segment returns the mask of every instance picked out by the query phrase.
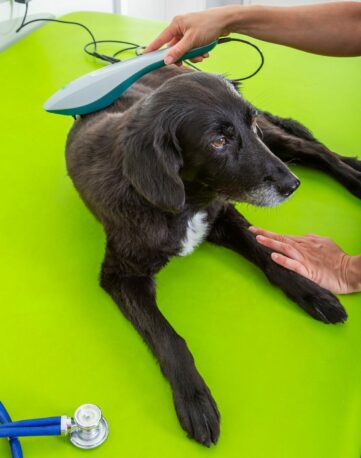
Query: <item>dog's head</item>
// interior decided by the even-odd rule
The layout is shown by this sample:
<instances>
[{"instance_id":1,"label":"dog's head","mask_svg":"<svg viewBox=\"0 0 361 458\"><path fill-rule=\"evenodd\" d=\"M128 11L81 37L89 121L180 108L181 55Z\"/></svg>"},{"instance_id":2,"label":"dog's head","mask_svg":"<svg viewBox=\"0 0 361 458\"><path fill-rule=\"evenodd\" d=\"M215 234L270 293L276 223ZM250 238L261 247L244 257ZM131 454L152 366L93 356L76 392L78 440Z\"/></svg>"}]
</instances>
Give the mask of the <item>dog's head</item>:
<instances>
[{"instance_id":1,"label":"dog's head","mask_svg":"<svg viewBox=\"0 0 361 458\"><path fill-rule=\"evenodd\" d=\"M256 121L257 115L256 110L242 98L229 81L222 77L201 73L192 73L178 76L169 80L150 96L141 102L124 138L124 172L138 192L151 203L167 211L180 212L185 202L184 182L201 185L212 196L222 196L232 200L247 202L260 206L274 206L287 199L299 185L299 181L292 173L264 144Z\"/></svg>"}]
</instances>

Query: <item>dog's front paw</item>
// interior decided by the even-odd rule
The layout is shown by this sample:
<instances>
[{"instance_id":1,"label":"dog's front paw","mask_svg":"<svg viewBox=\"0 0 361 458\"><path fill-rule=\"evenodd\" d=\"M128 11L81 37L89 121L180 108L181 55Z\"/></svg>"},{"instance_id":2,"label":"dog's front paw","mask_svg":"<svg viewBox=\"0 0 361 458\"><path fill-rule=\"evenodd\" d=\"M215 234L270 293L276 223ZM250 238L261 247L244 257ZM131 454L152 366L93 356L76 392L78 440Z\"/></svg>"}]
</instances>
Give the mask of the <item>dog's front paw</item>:
<instances>
[{"instance_id":1,"label":"dog's front paw","mask_svg":"<svg viewBox=\"0 0 361 458\"><path fill-rule=\"evenodd\" d=\"M220 433L220 415L216 404L208 388L203 381L203 386L198 385L183 387L179 390L174 391L174 402L177 415L183 429L187 432L189 437L194 439L205 446L210 447L211 443L216 444Z\"/></svg>"},{"instance_id":2,"label":"dog's front paw","mask_svg":"<svg viewBox=\"0 0 361 458\"><path fill-rule=\"evenodd\" d=\"M277 285L284 291L287 296L295 302L314 318L328 324L333 324L346 321L348 315L336 296L329 291L322 288L310 280L296 273L290 271L282 267L270 264L266 270L266 274L271 282Z\"/></svg>"},{"instance_id":3,"label":"dog's front paw","mask_svg":"<svg viewBox=\"0 0 361 458\"><path fill-rule=\"evenodd\" d=\"M315 291L303 294L298 302L311 316L318 320L328 324L332 323L333 324L346 321L347 317L347 314L344 308L337 298L330 292L317 287Z\"/></svg>"}]
</instances>

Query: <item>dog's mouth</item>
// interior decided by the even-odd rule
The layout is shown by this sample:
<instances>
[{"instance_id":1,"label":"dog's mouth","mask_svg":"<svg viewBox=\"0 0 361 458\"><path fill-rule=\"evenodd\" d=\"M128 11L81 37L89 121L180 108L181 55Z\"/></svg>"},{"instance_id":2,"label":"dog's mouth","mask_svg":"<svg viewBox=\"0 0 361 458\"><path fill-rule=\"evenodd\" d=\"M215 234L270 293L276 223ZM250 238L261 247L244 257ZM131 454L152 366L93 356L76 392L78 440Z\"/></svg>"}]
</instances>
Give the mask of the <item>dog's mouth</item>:
<instances>
[{"instance_id":1,"label":"dog's mouth","mask_svg":"<svg viewBox=\"0 0 361 458\"><path fill-rule=\"evenodd\" d=\"M280 193L274 185L261 185L243 193L240 197L239 201L248 203L255 206L262 207L269 207L267 208L275 207L279 205L289 199L292 194L288 195L284 195Z\"/></svg>"},{"instance_id":2,"label":"dog's mouth","mask_svg":"<svg viewBox=\"0 0 361 458\"><path fill-rule=\"evenodd\" d=\"M285 194L280 192L275 185L270 185L263 185L257 186L249 190L232 193L228 191L221 191L217 192L218 195L228 201L235 202L241 202L248 203L254 206L261 207L266 207L270 208L275 207L285 202L292 196L294 191Z\"/></svg>"},{"instance_id":3,"label":"dog's mouth","mask_svg":"<svg viewBox=\"0 0 361 458\"><path fill-rule=\"evenodd\" d=\"M299 186L300 182L296 179L293 185L285 189L280 188L276 183L264 183L247 190L235 190L235 192L226 189L216 188L210 184L204 181L196 181L206 189L224 199L225 200L233 202L244 202L259 207L267 207L269 208L278 206L288 200Z\"/></svg>"}]
</instances>

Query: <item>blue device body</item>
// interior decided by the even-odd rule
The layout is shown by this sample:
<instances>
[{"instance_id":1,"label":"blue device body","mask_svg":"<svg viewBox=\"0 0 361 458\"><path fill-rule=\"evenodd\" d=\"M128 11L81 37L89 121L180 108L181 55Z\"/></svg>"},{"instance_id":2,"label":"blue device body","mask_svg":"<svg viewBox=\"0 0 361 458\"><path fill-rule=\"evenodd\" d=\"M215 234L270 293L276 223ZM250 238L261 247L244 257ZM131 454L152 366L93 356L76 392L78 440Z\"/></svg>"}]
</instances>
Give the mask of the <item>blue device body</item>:
<instances>
[{"instance_id":1,"label":"blue device body","mask_svg":"<svg viewBox=\"0 0 361 458\"><path fill-rule=\"evenodd\" d=\"M53 95L44 105L45 110L52 113L67 115L77 115L86 114L103 109L111 104L136 81L145 74L150 72L165 65L164 58L170 49L163 49L148 53L96 70L81 77L73 81ZM208 45L193 49L188 52L179 59L181 61L199 56L208 52L215 47L218 41L214 41Z\"/></svg>"}]
</instances>

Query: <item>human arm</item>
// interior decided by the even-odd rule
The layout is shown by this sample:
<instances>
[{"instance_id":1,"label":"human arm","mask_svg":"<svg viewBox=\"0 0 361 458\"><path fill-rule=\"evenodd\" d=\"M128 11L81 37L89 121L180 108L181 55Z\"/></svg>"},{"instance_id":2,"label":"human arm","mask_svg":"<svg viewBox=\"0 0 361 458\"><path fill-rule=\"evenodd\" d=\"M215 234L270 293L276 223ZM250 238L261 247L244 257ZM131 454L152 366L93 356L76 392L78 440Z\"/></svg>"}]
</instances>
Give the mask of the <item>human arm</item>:
<instances>
[{"instance_id":1,"label":"human arm","mask_svg":"<svg viewBox=\"0 0 361 458\"><path fill-rule=\"evenodd\" d=\"M146 52L154 50L167 43L171 48L164 61L168 64L177 60L186 52L192 48L204 45L220 37L233 32L243 34L255 38L283 45L318 54L333 56L354 56L361 55L361 4L357 2L336 2L332 3L286 7L273 7L258 5L245 6L239 5L231 5L183 15L176 16L172 21L154 41L147 46Z\"/></svg>"}]
</instances>

